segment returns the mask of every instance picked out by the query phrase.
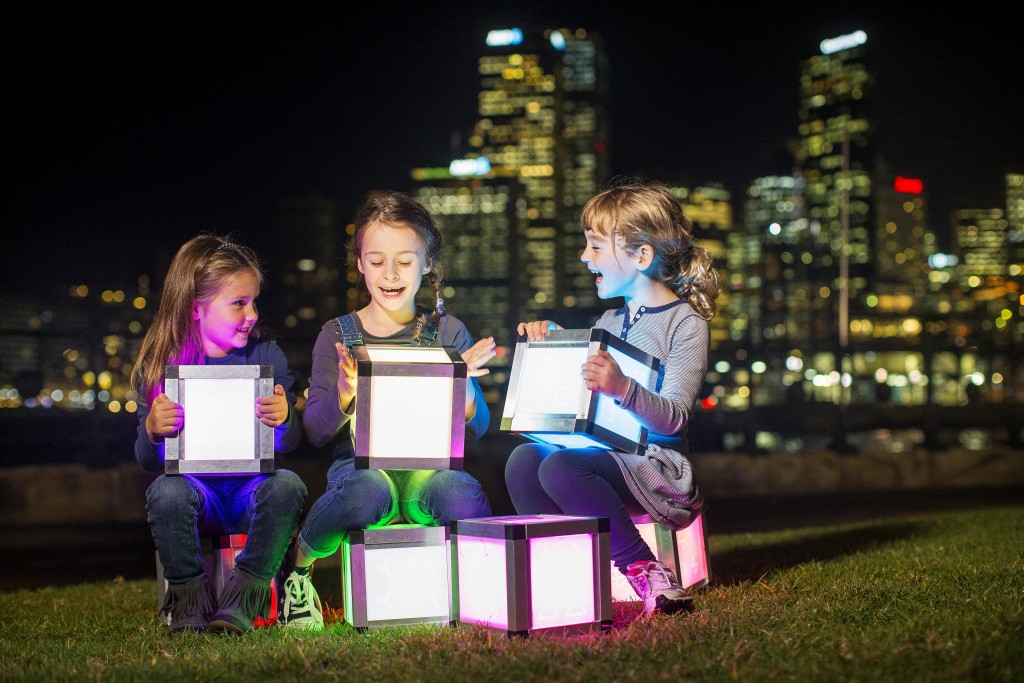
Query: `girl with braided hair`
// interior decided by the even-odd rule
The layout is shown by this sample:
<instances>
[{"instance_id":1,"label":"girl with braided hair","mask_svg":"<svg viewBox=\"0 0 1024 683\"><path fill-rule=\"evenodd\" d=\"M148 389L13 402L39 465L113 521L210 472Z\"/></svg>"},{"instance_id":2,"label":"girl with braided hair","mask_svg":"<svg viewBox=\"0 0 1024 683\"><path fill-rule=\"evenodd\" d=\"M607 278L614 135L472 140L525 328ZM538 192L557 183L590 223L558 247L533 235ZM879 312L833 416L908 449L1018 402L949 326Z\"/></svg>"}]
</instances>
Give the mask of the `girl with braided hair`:
<instances>
[{"instance_id":1,"label":"girl with braided hair","mask_svg":"<svg viewBox=\"0 0 1024 683\"><path fill-rule=\"evenodd\" d=\"M644 602L645 613L692 611L694 602L670 569L656 559L630 517L645 514L674 530L686 527L705 505L688 460L687 427L707 371L710 335L709 320L715 315L719 280L708 251L695 244L689 223L675 197L661 184L626 179L591 197L580 214L587 245L580 258L594 275L598 296L603 299L622 297L626 305L603 313L594 326L611 332L661 361L658 373L647 387L624 375L608 351L600 351L586 360L580 371L588 389L611 396L616 404L633 413L649 431L647 450L641 455L594 448L564 448L538 443L525 443L515 447L506 464L505 478L513 504L518 514L561 514L608 517L611 558ZM535 342L561 326L549 320L518 323L518 333Z\"/></svg>"},{"instance_id":2,"label":"girl with braided hair","mask_svg":"<svg viewBox=\"0 0 1024 683\"><path fill-rule=\"evenodd\" d=\"M443 239L428 210L414 198L396 191L373 192L357 211L348 252L369 291L370 302L358 310L326 322L315 341L308 398L302 421L306 436L315 447L335 443L326 491L312 506L283 565L280 618L286 626L318 630L324 626L319 601L308 574L316 559L333 555L350 530L382 525L399 517L405 522L444 526L457 519L489 516L491 505L479 482L465 471L355 469L350 430L355 405L356 365L348 347L357 344L386 344L405 343L455 347L467 364L466 439L478 439L487 431L490 415L477 378L490 372L482 366L495 356L495 342L490 336L475 343L463 322L446 312L441 296ZM424 280L432 287L436 302L432 310L417 305L416 297ZM396 416L396 428L402 428L401 416Z\"/></svg>"}]
</instances>

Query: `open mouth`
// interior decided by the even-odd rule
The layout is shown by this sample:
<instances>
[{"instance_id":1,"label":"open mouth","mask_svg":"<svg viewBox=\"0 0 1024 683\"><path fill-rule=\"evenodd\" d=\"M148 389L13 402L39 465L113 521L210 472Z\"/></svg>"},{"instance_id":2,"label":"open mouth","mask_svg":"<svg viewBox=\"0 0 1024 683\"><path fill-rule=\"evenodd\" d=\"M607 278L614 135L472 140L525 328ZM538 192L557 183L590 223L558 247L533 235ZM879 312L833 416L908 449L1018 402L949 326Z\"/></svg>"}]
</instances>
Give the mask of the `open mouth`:
<instances>
[{"instance_id":1,"label":"open mouth","mask_svg":"<svg viewBox=\"0 0 1024 683\"><path fill-rule=\"evenodd\" d=\"M595 283L595 284L600 283L603 279L603 277L600 271L596 271L592 270L590 272L596 276Z\"/></svg>"},{"instance_id":2,"label":"open mouth","mask_svg":"<svg viewBox=\"0 0 1024 683\"><path fill-rule=\"evenodd\" d=\"M395 287L391 288L383 287L378 288L386 298L395 298L400 297L403 292L405 291L405 287Z\"/></svg>"}]
</instances>

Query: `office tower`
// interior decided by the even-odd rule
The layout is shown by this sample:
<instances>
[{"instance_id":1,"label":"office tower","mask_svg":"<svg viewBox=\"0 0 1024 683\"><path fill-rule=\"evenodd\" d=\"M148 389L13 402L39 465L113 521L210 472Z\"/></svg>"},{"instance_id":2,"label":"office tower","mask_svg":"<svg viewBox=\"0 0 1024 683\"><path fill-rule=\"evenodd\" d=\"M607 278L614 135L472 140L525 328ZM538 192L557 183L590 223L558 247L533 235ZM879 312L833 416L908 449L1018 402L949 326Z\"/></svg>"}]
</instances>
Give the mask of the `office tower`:
<instances>
[{"instance_id":1,"label":"office tower","mask_svg":"<svg viewBox=\"0 0 1024 683\"><path fill-rule=\"evenodd\" d=\"M490 170L487 176L507 178L520 184L514 235L511 243L521 267L509 275L520 295L514 317L521 321L549 317L558 310L564 325L589 325L600 309L590 274L579 259L585 243L578 221L581 206L596 192L609 173L609 120L607 110L608 65L600 37L580 29L526 30L517 28L488 32L479 61L478 119L469 138L468 157L488 159Z\"/></svg>"},{"instance_id":2,"label":"office tower","mask_svg":"<svg viewBox=\"0 0 1024 683\"><path fill-rule=\"evenodd\" d=\"M521 271L520 253L515 247L514 238L520 231L521 220L517 210L522 186L513 178L454 177L448 169L423 169L414 169L413 176L417 183L416 198L428 208L445 237L447 247L443 293L448 311L466 323L475 339L493 336L500 354L487 364L491 372L479 379L488 404L498 404L502 398L513 356L510 352L516 341L515 327L519 320L515 303L525 297L520 280L512 275ZM452 169L459 174L460 163L464 170L468 165L461 160L454 163Z\"/></svg>"},{"instance_id":3,"label":"office tower","mask_svg":"<svg viewBox=\"0 0 1024 683\"><path fill-rule=\"evenodd\" d=\"M741 314L746 320L750 342L757 347L786 349L802 340L812 339L813 311L811 301L816 295L811 272L813 243L803 205L801 179L791 176L766 176L754 180L747 188L744 206L744 239L742 249L741 282L736 294L744 299Z\"/></svg>"},{"instance_id":4,"label":"office tower","mask_svg":"<svg viewBox=\"0 0 1024 683\"><path fill-rule=\"evenodd\" d=\"M1008 222L1003 208L965 208L954 210L953 223L956 250L959 262L958 277L960 286L968 290L997 287L1004 284L1007 271L1008 252L1007 248Z\"/></svg>"},{"instance_id":5,"label":"office tower","mask_svg":"<svg viewBox=\"0 0 1024 683\"><path fill-rule=\"evenodd\" d=\"M720 294L717 303L720 314L710 321L712 350L736 337L732 333L739 325L734 308L735 301L730 297L730 273L739 272L740 254L738 247L740 235L734 233L730 192L720 183L708 183L691 188L678 184L669 184L668 189L679 201L686 216L691 222L693 234L698 245L708 250L714 260L714 266L719 275Z\"/></svg>"},{"instance_id":6,"label":"office tower","mask_svg":"<svg viewBox=\"0 0 1024 683\"><path fill-rule=\"evenodd\" d=\"M916 297L922 296L927 290L927 271L928 259L937 252L936 236L927 227L927 204L924 186L921 180L893 174L880 168L877 173L874 194L876 210L875 262L877 277L882 280L895 281L910 285Z\"/></svg>"},{"instance_id":7,"label":"office tower","mask_svg":"<svg viewBox=\"0 0 1024 683\"><path fill-rule=\"evenodd\" d=\"M812 257L812 276L821 289L811 298L818 317L831 321L832 340L837 330L839 346L845 348L847 308L872 280L874 209L871 172L874 167L871 112L873 85L867 36L861 31L822 41L819 54L800 63L799 162L803 179L805 204L810 233L816 237ZM813 340L821 343L829 340L816 333Z\"/></svg>"},{"instance_id":8,"label":"office tower","mask_svg":"<svg viewBox=\"0 0 1024 683\"><path fill-rule=\"evenodd\" d=\"M1007 273L1009 278L1017 284L1016 291L1021 292L1024 285L1024 174L1018 173L1008 173L1005 178L1006 216L1008 224L1007 241L1008 254Z\"/></svg>"}]
</instances>

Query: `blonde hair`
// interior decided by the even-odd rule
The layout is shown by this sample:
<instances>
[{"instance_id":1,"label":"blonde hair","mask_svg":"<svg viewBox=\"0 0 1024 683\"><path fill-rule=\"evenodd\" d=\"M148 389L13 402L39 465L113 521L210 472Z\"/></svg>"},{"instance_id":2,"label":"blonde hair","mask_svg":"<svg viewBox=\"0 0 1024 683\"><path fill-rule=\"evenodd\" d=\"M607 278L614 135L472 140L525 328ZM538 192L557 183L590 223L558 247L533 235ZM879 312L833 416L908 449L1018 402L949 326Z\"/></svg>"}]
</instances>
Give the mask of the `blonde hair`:
<instances>
[{"instance_id":1,"label":"blonde hair","mask_svg":"<svg viewBox=\"0 0 1024 683\"><path fill-rule=\"evenodd\" d=\"M262 288L264 276L258 257L251 249L231 241L230 237L205 233L192 238L181 247L172 260L164 282L156 314L142 342L138 357L132 371L131 384L142 403L148 403L160 392L166 364L203 364L204 358L199 331L193 316L194 304L206 304L213 299L225 281L243 271L251 271L257 278L258 286ZM254 329L252 334L257 338L260 332Z\"/></svg>"},{"instance_id":2,"label":"blonde hair","mask_svg":"<svg viewBox=\"0 0 1024 683\"><path fill-rule=\"evenodd\" d=\"M713 267L711 254L705 249L695 244L690 222L678 201L662 183L625 179L617 182L589 199L582 209L580 222L583 229L603 235L632 255L645 243L654 250L653 277L661 281L687 302L703 319L710 320L717 314L716 300L719 294L718 273Z\"/></svg>"}]
</instances>

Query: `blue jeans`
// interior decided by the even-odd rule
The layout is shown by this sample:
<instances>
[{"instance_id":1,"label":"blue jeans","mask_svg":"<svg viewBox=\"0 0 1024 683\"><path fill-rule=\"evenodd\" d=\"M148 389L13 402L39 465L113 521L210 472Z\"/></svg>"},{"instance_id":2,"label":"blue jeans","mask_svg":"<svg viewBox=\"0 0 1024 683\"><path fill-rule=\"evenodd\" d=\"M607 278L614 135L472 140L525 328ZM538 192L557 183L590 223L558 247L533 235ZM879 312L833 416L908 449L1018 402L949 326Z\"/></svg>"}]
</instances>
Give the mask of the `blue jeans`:
<instances>
[{"instance_id":1,"label":"blue jeans","mask_svg":"<svg viewBox=\"0 0 1024 683\"><path fill-rule=\"evenodd\" d=\"M326 557L335 553L350 530L380 526L399 519L405 522L430 525L446 525L454 520L490 516L490 503L479 482L469 474L458 470L392 470L356 469L352 457L334 460L328 472L326 492L313 504L297 537L297 545L306 556L314 558Z\"/></svg>"},{"instance_id":2,"label":"blue jeans","mask_svg":"<svg viewBox=\"0 0 1024 683\"><path fill-rule=\"evenodd\" d=\"M203 573L200 534L247 534L246 544L236 559L236 567L261 580L269 580L276 574L302 514L307 493L306 487L298 475L288 470L279 469L270 474L253 476L220 476L199 478L187 475L161 475L148 487L146 495L147 516L164 574L169 583L183 583Z\"/></svg>"},{"instance_id":3,"label":"blue jeans","mask_svg":"<svg viewBox=\"0 0 1024 683\"><path fill-rule=\"evenodd\" d=\"M537 443L526 443L515 447L506 463L505 478L510 497L518 514L562 514L608 518L610 526L609 538L611 559L621 572L632 562L655 560L654 555L632 522L631 515L642 515L647 513L630 491L618 463L606 451L595 448L570 449Z\"/></svg>"}]
</instances>

